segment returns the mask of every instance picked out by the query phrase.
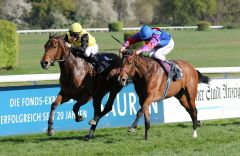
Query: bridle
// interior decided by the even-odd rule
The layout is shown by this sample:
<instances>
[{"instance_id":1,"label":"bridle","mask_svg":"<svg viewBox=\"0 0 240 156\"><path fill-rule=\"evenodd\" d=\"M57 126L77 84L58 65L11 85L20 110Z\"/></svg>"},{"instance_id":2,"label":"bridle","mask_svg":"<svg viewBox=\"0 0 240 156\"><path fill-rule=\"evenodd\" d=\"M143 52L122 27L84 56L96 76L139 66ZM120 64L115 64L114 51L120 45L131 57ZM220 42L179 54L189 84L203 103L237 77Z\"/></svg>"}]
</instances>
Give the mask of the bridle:
<instances>
[{"instance_id":1,"label":"bridle","mask_svg":"<svg viewBox=\"0 0 240 156\"><path fill-rule=\"evenodd\" d=\"M52 56L47 52L44 53L44 57L46 55L51 59L51 63L58 62L64 62L69 58L70 54L70 50L66 48L67 47L62 44L61 43L60 39L58 39L57 42L61 47L61 48L65 51L63 52L68 51L68 55L65 59L64 57L61 59L54 59L53 56Z\"/></svg>"},{"instance_id":2,"label":"bridle","mask_svg":"<svg viewBox=\"0 0 240 156\"><path fill-rule=\"evenodd\" d=\"M132 59L132 67L130 68L141 67L142 65L137 63L137 61L133 56L133 54L126 57L128 58L125 59ZM125 68L121 68L121 71L124 71L128 76L129 78L130 76L129 70L128 72ZM151 68L152 64L150 67L149 69L149 67L147 63L147 69L145 73L142 75L146 76L147 75L150 68Z\"/></svg>"},{"instance_id":3,"label":"bridle","mask_svg":"<svg viewBox=\"0 0 240 156\"><path fill-rule=\"evenodd\" d=\"M133 60L131 65L132 67L130 68L135 68L135 63L132 63L135 61L132 55L128 55L130 56L126 56L128 57L124 59L133 59L134 61ZM125 72L128 76L129 78L130 76L129 70L128 72L124 67L120 69L122 70L119 70Z\"/></svg>"}]
</instances>

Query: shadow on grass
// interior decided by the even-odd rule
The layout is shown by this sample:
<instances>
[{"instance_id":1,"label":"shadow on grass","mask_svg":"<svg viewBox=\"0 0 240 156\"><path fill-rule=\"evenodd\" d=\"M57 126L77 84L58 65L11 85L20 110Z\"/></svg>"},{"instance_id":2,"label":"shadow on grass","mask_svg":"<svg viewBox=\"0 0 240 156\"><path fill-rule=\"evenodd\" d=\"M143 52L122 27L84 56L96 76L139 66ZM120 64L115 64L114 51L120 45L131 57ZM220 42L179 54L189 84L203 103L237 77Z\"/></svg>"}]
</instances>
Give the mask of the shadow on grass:
<instances>
[{"instance_id":1,"label":"shadow on grass","mask_svg":"<svg viewBox=\"0 0 240 156\"><path fill-rule=\"evenodd\" d=\"M235 125L240 126L240 121L231 121L231 118L230 121L226 120L216 120L215 124L214 121L215 120L208 121L204 120L206 121L201 121L200 124L201 125L197 127L212 126L228 126ZM190 122L184 122L182 123L176 123L165 125L167 127L177 127L175 126L182 128L187 128L192 127L192 123Z\"/></svg>"},{"instance_id":2,"label":"shadow on grass","mask_svg":"<svg viewBox=\"0 0 240 156\"><path fill-rule=\"evenodd\" d=\"M240 126L240 121L228 122L224 123L220 123L216 122L218 123L213 123L213 121L210 122L212 123L206 123L202 125L205 126L228 126L235 125Z\"/></svg>"},{"instance_id":3,"label":"shadow on grass","mask_svg":"<svg viewBox=\"0 0 240 156\"><path fill-rule=\"evenodd\" d=\"M82 141L86 141L85 139L85 135L83 136L79 136L75 135L77 136L58 136L46 137L44 136L40 138L39 136L35 137L27 138L28 137L23 137L19 138L18 136L13 138L14 137L8 138L9 137L0 139L0 143L10 142L15 143L33 142L36 143L40 142L57 141L62 141L73 140ZM111 139L106 140L106 138L111 138L111 135L113 138L113 135L108 134L105 134L101 135L97 135L92 138L93 140L98 139L105 139L106 141L106 143L111 143L116 142L113 140L109 140ZM118 141L120 140L115 140Z\"/></svg>"}]
</instances>

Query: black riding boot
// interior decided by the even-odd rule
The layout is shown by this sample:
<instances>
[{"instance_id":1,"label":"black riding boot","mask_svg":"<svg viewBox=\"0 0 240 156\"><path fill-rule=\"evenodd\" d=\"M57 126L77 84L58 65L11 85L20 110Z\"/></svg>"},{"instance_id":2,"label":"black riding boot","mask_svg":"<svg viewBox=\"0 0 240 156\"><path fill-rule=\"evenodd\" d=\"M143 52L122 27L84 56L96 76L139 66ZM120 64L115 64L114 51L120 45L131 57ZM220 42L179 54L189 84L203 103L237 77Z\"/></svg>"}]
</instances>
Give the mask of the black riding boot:
<instances>
[{"instance_id":1,"label":"black riding boot","mask_svg":"<svg viewBox=\"0 0 240 156\"><path fill-rule=\"evenodd\" d=\"M104 70L104 68L97 59L98 58L94 55L92 54L91 53L89 57L90 59L92 64L99 74L103 72Z\"/></svg>"},{"instance_id":2,"label":"black riding boot","mask_svg":"<svg viewBox=\"0 0 240 156\"><path fill-rule=\"evenodd\" d=\"M182 78L183 74L182 73L182 69L175 63L171 62L171 69L173 73L173 78L174 80L178 80Z\"/></svg>"},{"instance_id":3,"label":"black riding boot","mask_svg":"<svg viewBox=\"0 0 240 156\"><path fill-rule=\"evenodd\" d=\"M174 81L175 81L179 79L181 79L182 75L183 77L182 71L177 64L171 61L165 60L166 61L161 61L160 59L160 61L163 66L165 70L167 70L168 73L170 78ZM169 67L167 65L167 64L170 65L170 70Z\"/></svg>"}]
</instances>

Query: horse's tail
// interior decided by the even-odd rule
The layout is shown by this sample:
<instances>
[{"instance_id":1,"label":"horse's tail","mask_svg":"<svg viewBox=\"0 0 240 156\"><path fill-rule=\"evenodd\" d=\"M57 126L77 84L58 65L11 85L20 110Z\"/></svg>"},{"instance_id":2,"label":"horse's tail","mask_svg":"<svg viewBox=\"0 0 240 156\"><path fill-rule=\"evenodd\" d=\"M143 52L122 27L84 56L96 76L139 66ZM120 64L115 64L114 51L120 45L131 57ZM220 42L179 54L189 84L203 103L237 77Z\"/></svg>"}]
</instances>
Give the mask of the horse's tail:
<instances>
[{"instance_id":1,"label":"horse's tail","mask_svg":"<svg viewBox=\"0 0 240 156\"><path fill-rule=\"evenodd\" d=\"M197 69L199 83L204 83L208 84L210 80L210 78L201 74Z\"/></svg>"}]
</instances>

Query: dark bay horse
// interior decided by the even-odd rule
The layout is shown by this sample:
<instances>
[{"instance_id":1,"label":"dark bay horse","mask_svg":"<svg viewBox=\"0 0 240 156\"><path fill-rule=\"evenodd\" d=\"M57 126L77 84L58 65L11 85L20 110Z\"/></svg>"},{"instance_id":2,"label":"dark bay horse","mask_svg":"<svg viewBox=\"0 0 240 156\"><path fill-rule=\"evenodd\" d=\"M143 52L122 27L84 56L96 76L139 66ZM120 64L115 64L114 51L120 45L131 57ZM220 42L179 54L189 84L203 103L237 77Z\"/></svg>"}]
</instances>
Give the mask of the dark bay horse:
<instances>
[{"instance_id":1,"label":"dark bay horse","mask_svg":"<svg viewBox=\"0 0 240 156\"><path fill-rule=\"evenodd\" d=\"M197 137L197 132L196 130L198 125L197 116L197 111L195 103L195 99L197 94L198 83L208 83L210 79L206 76L204 76L198 71L190 64L182 60L175 60L174 62L182 69L183 75L182 79L175 81L171 81L168 91L164 97L164 93L166 86L166 82L168 77L166 73L160 64L155 60L149 57L139 56L134 53L124 57L119 79L121 85L125 85L128 77L132 77L132 82L133 80L135 90L139 98L140 105L141 107L137 113L136 118L132 125L128 131L132 132L137 128L137 124L142 115L144 114L145 124L145 139L148 140L148 131L150 127L150 120L149 107L152 102L160 100L163 98L168 98L173 96L177 98L181 104L186 110L190 115L192 120L193 126L193 137Z\"/></svg>"},{"instance_id":2,"label":"dark bay horse","mask_svg":"<svg viewBox=\"0 0 240 156\"><path fill-rule=\"evenodd\" d=\"M61 89L57 96L56 100L52 103L51 108L50 114L48 122L48 135L50 136L55 133L52 126L55 109L60 105L72 99L77 101L73 107L73 111L75 115L75 121L78 122L83 120L83 117L78 115L78 112L81 106L88 102L89 100L93 99L94 114L94 118L88 123L92 125L89 131L89 134L84 137L87 139L91 139L98 123L99 119L112 110L112 106L115 98L117 94L122 88L118 82L118 75L119 75L122 62L120 57L112 53L105 53L106 56L112 59L112 64L102 75L98 75L94 68L90 63L79 57L74 56L70 51L70 49L66 46L64 41L63 36L55 36L49 36L49 39L44 46L45 51L40 62L43 69L48 69L51 64L55 62L59 62L60 72L60 85ZM103 98L109 91L108 100L103 111L101 111L101 102Z\"/></svg>"}]
</instances>

